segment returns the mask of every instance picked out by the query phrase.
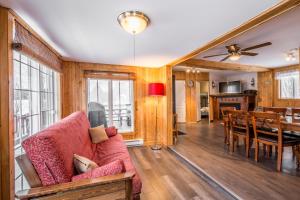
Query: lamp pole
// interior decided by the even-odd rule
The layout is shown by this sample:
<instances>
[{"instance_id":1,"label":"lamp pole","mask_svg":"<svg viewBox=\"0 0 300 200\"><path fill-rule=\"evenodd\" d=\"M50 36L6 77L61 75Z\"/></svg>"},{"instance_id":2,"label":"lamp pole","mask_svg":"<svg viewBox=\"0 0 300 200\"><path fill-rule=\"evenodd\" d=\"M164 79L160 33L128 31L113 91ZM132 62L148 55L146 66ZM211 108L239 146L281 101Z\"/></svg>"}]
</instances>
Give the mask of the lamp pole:
<instances>
[{"instance_id":1,"label":"lamp pole","mask_svg":"<svg viewBox=\"0 0 300 200\"><path fill-rule=\"evenodd\" d=\"M157 115L158 105L158 96L154 97L156 98L156 103L155 114L156 118L155 127L155 144L150 148L153 150L160 150L161 148L161 146L157 144L157 134L158 136L157 131L157 127L158 119Z\"/></svg>"}]
</instances>

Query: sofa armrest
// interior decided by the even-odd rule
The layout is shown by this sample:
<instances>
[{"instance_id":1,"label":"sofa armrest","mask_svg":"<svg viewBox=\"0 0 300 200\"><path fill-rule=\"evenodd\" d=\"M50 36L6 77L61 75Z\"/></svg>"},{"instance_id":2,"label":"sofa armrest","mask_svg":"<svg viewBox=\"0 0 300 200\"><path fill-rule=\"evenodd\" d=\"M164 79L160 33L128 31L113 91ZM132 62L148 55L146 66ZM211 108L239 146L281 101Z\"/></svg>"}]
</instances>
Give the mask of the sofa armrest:
<instances>
[{"instance_id":1,"label":"sofa armrest","mask_svg":"<svg viewBox=\"0 0 300 200\"><path fill-rule=\"evenodd\" d=\"M71 182L54 185L34 188L29 189L20 191L16 193L15 197L22 200L25 199L33 199L31 198L40 199L52 199L51 196L53 196L53 199L71 199L75 197L77 199L79 195L85 198L98 196L105 195L109 195L112 193L117 193L120 195L124 194L123 198L127 199L131 199L132 191L132 179L135 174L134 172L127 172L119 174L110 176L101 177L92 179L87 179Z\"/></svg>"}]
</instances>

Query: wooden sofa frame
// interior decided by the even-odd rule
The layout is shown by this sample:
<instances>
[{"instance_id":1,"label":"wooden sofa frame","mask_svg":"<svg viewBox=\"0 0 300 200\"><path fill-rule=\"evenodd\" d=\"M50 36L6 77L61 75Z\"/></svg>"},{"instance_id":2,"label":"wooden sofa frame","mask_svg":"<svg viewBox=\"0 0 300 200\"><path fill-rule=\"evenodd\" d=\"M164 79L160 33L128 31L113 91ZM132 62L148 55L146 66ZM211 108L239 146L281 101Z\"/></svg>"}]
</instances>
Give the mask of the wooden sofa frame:
<instances>
[{"instance_id":1,"label":"wooden sofa frame","mask_svg":"<svg viewBox=\"0 0 300 200\"><path fill-rule=\"evenodd\" d=\"M132 199L132 179L135 174L134 172L127 172L111 176L107 176L93 179L86 179L78 181L71 182L48 186L42 186L41 180L40 180L38 175L26 154L24 154L17 157L16 160L20 167L23 173L31 188L31 189L24 190L16 192L15 197L22 200L36 199L43 200L57 200L62 199L66 200L87 199L93 200L120 199L124 199L128 200Z\"/></svg>"}]
</instances>

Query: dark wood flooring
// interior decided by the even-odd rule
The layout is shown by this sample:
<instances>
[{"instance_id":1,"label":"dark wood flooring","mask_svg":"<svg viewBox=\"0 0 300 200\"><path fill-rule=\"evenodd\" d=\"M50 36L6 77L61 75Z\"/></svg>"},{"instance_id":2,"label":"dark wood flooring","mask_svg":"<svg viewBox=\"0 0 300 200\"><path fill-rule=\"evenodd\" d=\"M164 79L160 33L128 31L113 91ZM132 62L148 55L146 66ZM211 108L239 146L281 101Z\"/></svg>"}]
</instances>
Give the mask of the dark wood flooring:
<instances>
[{"instance_id":1,"label":"dark wood flooring","mask_svg":"<svg viewBox=\"0 0 300 200\"><path fill-rule=\"evenodd\" d=\"M276 157L275 155L268 159L263 156L261 151L259 164L254 161L254 148L251 149L250 159L245 158L244 147L243 145L239 146L233 154L230 154L227 145L224 144L223 126L221 126L219 122L209 124L205 121L195 124L183 124L179 125L180 130L186 133L186 135L179 136L178 144L171 148L194 163L208 174L211 178L215 180L225 188L242 199L276 199L280 200L287 199L300 199L300 172L296 168L296 163L292 157L291 148L284 148L283 165L283 172L276 172Z\"/></svg>"},{"instance_id":2,"label":"dark wood flooring","mask_svg":"<svg viewBox=\"0 0 300 200\"><path fill-rule=\"evenodd\" d=\"M142 180L143 184L141 199L144 200L161 200L192 199L196 200L201 199L205 200L212 199L231 199L225 194L224 194L203 180L189 169L186 165L182 164L170 150L164 149L160 151L153 151L148 147L130 147L129 152L136 168Z\"/></svg>"}]
</instances>

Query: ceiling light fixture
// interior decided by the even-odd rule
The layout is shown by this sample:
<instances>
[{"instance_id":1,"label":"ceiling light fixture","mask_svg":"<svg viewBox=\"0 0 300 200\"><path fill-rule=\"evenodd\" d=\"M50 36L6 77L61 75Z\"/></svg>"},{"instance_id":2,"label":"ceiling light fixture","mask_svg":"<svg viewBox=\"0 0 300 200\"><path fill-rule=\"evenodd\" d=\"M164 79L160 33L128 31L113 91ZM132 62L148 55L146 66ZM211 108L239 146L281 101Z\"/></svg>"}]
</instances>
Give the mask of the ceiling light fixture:
<instances>
[{"instance_id":1,"label":"ceiling light fixture","mask_svg":"<svg viewBox=\"0 0 300 200\"><path fill-rule=\"evenodd\" d=\"M128 11L121 13L118 17L118 21L121 27L126 31L134 35L138 34L144 31L150 23L150 19L143 13L139 11Z\"/></svg>"},{"instance_id":2,"label":"ceiling light fixture","mask_svg":"<svg viewBox=\"0 0 300 200\"><path fill-rule=\"evenodd\" d=\"M127 32L133 35L133 62L135 66L136 48L135 47L135 35L140 33L144 31L150 23L150 19L143 13L139 11L127 11L120 14L117 19L121 27Z\"/></svg>"},{"instance_id":3,"label":"ceiling light fixture","mask_svg":"<svg viewBox=\"0 0 300 200\"><path fill-rule=\"evenodd\" d=\"M232 61L236 61L240 59L240 54L234 52L230 55L229 59Z\"/></svg>"},{"instance_id":4,"label":"ceiling light fixture","mask_svg":"<svg viewBox=\"0 0 300 200\"><path fill-rule=\"evenodd\" d=\"M285 60L288 61L296 61L297 59L296 55L297 56L298 49L292 49L287 53L285 55Z\"/></svg>"}]
</instances>

